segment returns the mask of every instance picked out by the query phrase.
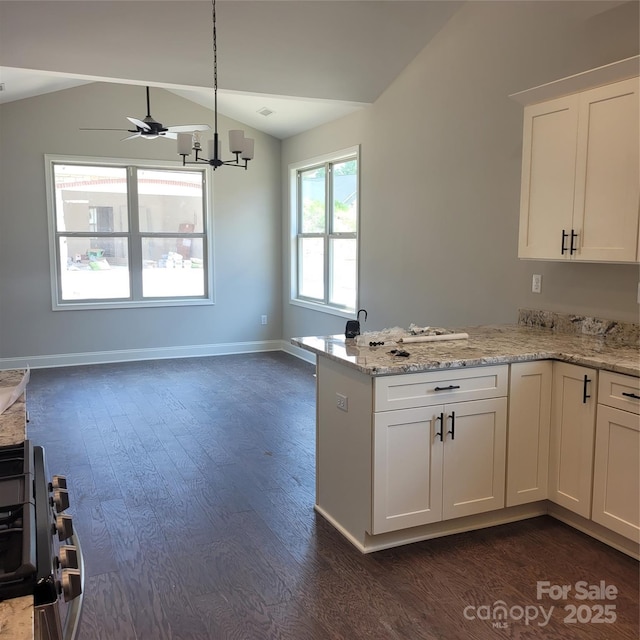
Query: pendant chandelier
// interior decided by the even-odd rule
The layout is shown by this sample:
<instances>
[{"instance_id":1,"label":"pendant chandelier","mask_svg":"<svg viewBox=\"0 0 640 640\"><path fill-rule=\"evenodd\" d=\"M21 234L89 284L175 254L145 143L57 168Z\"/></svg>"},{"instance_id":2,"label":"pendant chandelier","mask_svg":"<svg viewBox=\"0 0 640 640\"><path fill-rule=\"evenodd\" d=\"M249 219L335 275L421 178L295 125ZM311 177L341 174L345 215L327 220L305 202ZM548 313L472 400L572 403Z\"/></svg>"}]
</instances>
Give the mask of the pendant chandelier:
<instances>
[{"instance_id":1,"label":"pendant chandelier","mask_svg":"<svg viewBox=\"0 0 640 640\"><path fill-rule=\"evenodd\" d=\"M212 0L212 15L213 29L212 33L213 53L214 120L214 139L208 141L207 150L207 157L203 157L199 134L181 133L177 134L177 142L178 154L182 156L183 165L204 163L210 165L214 170L223 165L247 169L248 163L254 157L254 140L250 138L245 138L243 130L229 130L229 145L230 151L234 158L227 160L222 160L222 146L219 139L218 128L217 95L217 45L216 22L216 0ZM191 155L195 151L195 160L187 162L187 157Z\"/></svg>"}]
</instances>

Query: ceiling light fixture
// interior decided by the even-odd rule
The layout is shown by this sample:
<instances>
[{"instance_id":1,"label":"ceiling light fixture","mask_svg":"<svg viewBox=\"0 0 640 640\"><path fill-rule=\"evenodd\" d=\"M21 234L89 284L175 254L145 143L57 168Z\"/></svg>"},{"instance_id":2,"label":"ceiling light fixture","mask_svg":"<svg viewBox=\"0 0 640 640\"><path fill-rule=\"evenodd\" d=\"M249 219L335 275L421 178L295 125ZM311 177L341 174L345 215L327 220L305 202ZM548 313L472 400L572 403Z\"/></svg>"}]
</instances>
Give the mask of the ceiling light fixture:
<instances>
[{"instance_id":1,"label":"ceiling light fixture","mask_svg":"<svg viewBox=\"0 0 640 640\"><path fill-rule=\"evenodd\" d=\"M235 155L234 160L221 160L222 151L218 131L217 94L217 45L216 22L216 0L212 0L212 13L213 29L212 33L213 53L214 120L214 139L208 141L208 159L200 156L202 150L198 133L189 134L180 132L177 137L178 154L182 156L184 167L186 164L207 163L215 170L222 165L239 167L247 169L248 161L254 158L254 140L250 138L245 138L243 130L229 130L229 145L231 153ZM195 151L195 160L187 162L186 158L191 155L191 151Z\"/></svg>"}]
</instances>

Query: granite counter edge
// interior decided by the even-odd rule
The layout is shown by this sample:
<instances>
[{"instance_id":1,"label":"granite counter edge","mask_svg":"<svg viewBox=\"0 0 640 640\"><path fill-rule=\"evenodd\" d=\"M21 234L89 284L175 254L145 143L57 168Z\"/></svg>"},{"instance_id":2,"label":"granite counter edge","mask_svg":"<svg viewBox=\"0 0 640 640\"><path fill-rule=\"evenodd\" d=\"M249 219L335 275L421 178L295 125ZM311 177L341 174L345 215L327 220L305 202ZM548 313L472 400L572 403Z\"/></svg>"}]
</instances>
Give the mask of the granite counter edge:
<instances>
[{"instance_id":1,"label":"granite counter edge","mask_svg":"<svg viewBox=\"0 0 640 640\"><path fill-rule=\"evenodd\" d=\"M363 365L322 349L315 348L305 343L301 340L291 339L291 343L301 348L339 363L372 377L453 369L468 368L501 364L547 360L554 360L632 376L640 378L640 363L635 367L586 356L552 351L527 354L509 354L502 356L493 356L485 358L480 358L445 360L436 360L418 363L408 362L387 367Z\"/></svg>"}]
</instances>

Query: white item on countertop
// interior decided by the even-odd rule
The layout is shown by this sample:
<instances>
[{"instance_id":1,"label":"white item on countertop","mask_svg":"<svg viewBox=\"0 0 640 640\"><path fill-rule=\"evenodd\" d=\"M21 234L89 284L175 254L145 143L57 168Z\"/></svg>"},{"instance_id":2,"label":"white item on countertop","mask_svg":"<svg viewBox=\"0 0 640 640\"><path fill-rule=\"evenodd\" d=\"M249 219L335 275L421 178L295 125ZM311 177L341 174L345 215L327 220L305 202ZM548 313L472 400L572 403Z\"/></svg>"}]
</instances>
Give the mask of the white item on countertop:
<instances>
[{"instance_id":1,"label":"white item on countertop","mask_svg":"<svg viewBox=\"0 0 640 640\"><path fill-rule=\"evenodd\" d=\"M369 346L369 342L376 342L391 343L398 342L406 333L406 329L399 327L394 327L392 328L388 328L378 331L368 331L356 336L355 340L357 346Z\"/></svg>"},{"instance_id":2,"label":"white item on countertop","mask_svg":"<svg viewBox=\"0 0 640 640\"><path fill-rule=\"evenodd\" d=\"M468 333L448 333L450 334L427 335L404 336L399 341L403 343L414 343L438 341L468 339L469 337Z\"/></svg>"},{"instance_id":3,"label":"white item on countertop","mask_svg":"<svg viewBox=\"0 0 640 640\"><path fill-rule=\"evenodd\" d=\"M409 333L412 335L435 335L448 334L453 333L445 328L428 326L424 327L419 327L412 323L409 327Z\"/></svg>"}]
</instances>

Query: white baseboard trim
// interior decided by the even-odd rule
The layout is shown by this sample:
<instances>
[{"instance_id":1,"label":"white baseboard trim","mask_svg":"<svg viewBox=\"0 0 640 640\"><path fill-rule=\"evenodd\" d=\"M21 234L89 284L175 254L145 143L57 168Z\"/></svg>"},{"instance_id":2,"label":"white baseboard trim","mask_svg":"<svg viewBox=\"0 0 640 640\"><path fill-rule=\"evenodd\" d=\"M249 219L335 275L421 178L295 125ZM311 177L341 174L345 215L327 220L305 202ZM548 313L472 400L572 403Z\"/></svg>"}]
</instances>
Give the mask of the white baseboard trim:
<instances>
[{"instance_id":1,"label":"white baseboard trim","mask_svg":"<svg viewBox=\"0 0 640 640\"><path fill-rule=\"evenodd\" d=\"M258 341L187 346L121 350L60 354L14 358L0 358L0 370L15 369L23 369L29 366L33 369L136 361L179 358L200 357L287 350L284 346L286 341L278 340Z\"/></svg>"},{"instance_id":2,"label":"white baseboard trim","mask_svg":"<svg viewBox=\"0 0 640 640\"><path fill-rule=\"evenodd\" d=\"M294 345L290 341L282 340L282 350L287 353L305 361L311 364L316 365L316 355L313 353Z\"/></svg>"}]
</instances>

